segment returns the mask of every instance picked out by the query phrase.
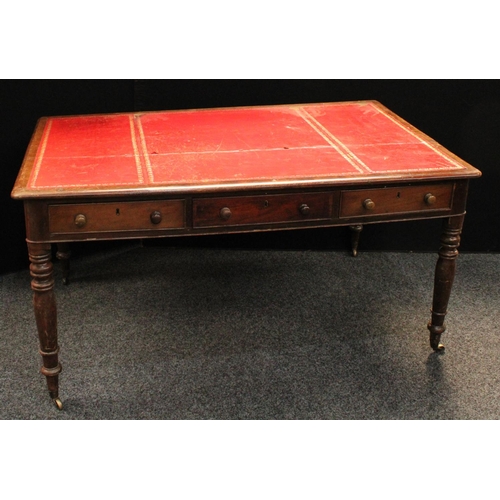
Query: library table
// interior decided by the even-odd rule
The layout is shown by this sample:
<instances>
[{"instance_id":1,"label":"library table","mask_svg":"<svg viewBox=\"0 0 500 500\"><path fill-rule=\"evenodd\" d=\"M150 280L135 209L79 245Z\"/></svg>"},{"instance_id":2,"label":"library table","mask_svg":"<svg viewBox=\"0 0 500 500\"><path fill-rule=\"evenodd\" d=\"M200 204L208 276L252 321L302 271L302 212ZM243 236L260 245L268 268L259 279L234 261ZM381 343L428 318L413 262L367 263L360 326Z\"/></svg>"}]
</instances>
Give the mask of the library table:
<instances>
[{"instance_id":1,"label":"library table","mask_svg":"<svg viewBox=\"0 0 500 500\"><path fill-rule=\"evenodd\" d=\"M61 365L58 360L57 323L51 245L57 243L66 283L69 271L69 243L77 241L165 237L343 226L352 227L354 255L360 230L366 224L420 219L443 218L443 228L435 273L433 301L429 327L431 349L442 350L441 337L454 274L470 179L482 174L376 101L339 102L172 111L137 112L96 115L44 117L38 121L11 196L23 201L35 313L43 364L41 371L46 377L49 393L58 408L63 407L57 390Z\"/></svg>"}]
</instances>

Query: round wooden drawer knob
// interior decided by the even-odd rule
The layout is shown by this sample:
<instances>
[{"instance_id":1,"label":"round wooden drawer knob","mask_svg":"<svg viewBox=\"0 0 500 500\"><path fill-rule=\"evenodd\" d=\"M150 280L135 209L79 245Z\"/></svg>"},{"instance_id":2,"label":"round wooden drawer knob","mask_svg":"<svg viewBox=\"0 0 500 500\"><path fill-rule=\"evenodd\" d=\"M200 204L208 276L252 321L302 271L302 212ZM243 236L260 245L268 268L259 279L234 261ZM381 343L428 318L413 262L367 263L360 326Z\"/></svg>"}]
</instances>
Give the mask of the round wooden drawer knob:
<instances>
[{"instance_id":1,"label":"round wooden drawer knob","mask_svg":"<svg viewBox=\"0 0 500 500\"><path fill-rule=\"evenodd\" d=\"M436 201L436 196L430 193L427 193L424 198L426 204L431 205L433 205Z\"/></svg>"},{"instance_id":2,"label":"round wooden drawer knob","mask_svg":"<svg viewBox=\"0 0 500 500\"><path fill-rule=\"evenodd\" d=\"M85 226L87 222L86 216L83 214L77 214L75 217L74 222L77 227L81 228Z\"/></svg>"},{"instance_id":3,"label":"round wooden drawer knob","mask_svg":"<svg viewBox=\"0 0 500 500\"><path fill-rule=\"evenodd\" d=\"M310 214L310 207L306 204L301 204L299 207L299 211L302 215L306 216Z\"/></svg>"},{"instance_id":4,"label":"round wooden drawer knob","mask_svg":"<svg viewBox=\"0 0 500 500\"><path fill-rule=\"evenodd\" d=\"M220 210L220 217L224 220L228 220L231 216L232 215L231 210L227 207L225 207Z\"/></svg>"},{"instance_id":5,"label":"round wooden drawer knob","mask_svg":"<svg viewBox=\"0 0 500 500\"><path fill-rule=\"evenodd\" d=\"M368 210L372 210L375 208L375 204L373 200L369 199L367 199L363 201L363 207Z\"/></svg>"},{"instance_id":6,"label":"round wooden drawer knob","mask_svg":"<svg viewBox=\"0 0 500 500\"><path fill-rule=\"evenodd\" d=\"M153 211L150 216L150 219L153 224L158 224L161 222L162 218L161 212L157 211Z\"/></svg>"}]
</instances>

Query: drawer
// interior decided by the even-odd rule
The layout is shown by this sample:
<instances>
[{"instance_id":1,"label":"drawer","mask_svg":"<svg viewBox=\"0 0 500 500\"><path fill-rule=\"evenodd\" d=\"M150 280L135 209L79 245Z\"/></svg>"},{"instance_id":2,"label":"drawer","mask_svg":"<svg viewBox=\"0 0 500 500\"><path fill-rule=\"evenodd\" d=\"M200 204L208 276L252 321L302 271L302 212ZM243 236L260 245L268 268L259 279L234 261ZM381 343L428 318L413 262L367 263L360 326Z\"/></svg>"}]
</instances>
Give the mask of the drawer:
<instances>
[{"instance_id":1,"label":"drawer","mask_svg":"<svg viewBox=\"0 0 500 500\"><path fill-rule=\"evenodd\" d=\"M392 187L372 189L346 190L341 192L340 205L340 218L406 213L411 212L425 212L437 210L441 211L451 209L454 184L448 183L446 184L422 185L399 187Z\"/></svg>"},{"instance_id":2,"label":"drawer","mask_svg":"<svg viewBox=\"0 0 500 500\"><path fill-rule=\"evenodd\" d=\"M53 205L49 206L49 231L53 234L89 233L94 232L151 230L183 228L185 224L185 200L159 200L157 201L115 202Z\"/></svg>"},{"instance_id":3,"label":"drawer","mask_svg":"<svg viewBox=\"0 0 500 500\"><path fill-rule=\"evenodd\" d=\"M330 193L305 193L307 194L264 195L216 198L203 198L193 200L193 227L241 226L259 224L267 224L331 219L332 197Z\"/></svg>"}]
</instances>

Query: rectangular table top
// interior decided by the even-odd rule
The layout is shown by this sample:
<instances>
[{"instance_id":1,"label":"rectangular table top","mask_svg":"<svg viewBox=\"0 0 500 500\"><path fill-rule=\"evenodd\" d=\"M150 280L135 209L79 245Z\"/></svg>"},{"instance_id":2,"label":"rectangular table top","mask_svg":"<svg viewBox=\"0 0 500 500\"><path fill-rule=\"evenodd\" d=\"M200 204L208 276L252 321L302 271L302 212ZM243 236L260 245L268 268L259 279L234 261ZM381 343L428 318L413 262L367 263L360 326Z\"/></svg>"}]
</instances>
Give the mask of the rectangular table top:
<instances>
[{"instance_id":1,"label":"rectangular table top","mask_svg":"<svg viewBox=\"0 0 500 500\"><path fill-rule=\"evenodd\" d=\"M480 172L419 131L376 101L264 106L96 115L45 117L39 121L12 194L14 198L29 198L118 194L132 192L136 193L198 191L326 185L392 181L411 179L424 180L480 176Z\"/></svg>"}]
</instances>

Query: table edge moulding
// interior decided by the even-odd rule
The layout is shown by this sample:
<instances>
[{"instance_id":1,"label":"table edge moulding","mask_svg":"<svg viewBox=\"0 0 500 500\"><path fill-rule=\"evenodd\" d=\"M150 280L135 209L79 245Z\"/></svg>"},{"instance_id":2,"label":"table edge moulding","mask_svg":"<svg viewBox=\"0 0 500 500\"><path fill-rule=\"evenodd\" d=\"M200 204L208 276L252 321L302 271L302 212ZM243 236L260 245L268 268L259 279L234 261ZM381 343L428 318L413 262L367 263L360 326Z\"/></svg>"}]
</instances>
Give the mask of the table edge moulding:
<instances>
[{"instance_id":1,"label":"table edge moulding","mask_svg":"<svg viewBox=\"0 0 500 500\"><path fill-rule=\"evenodd\" d=\"M59 392L60 363L58 357L57 320L51 247L54 243L63 269L63 283L69 283L70 242L80 241L167 237L343 226L351 227L353 256L357 254L360 232L365 224L438 218L444 221L436 267L431 317L428 325L431 348L442 353L441 337L445 329L444 322L453 281L470 179L481 176L480 172L375 100L332 103L320 103L45 117L39 118L11 195L24 203L26 230L35 313L43 365L41 371L46 377L50 395L58 408L62 408Z\"/></svg>"}]
</instances>

